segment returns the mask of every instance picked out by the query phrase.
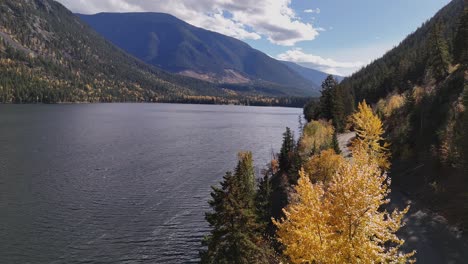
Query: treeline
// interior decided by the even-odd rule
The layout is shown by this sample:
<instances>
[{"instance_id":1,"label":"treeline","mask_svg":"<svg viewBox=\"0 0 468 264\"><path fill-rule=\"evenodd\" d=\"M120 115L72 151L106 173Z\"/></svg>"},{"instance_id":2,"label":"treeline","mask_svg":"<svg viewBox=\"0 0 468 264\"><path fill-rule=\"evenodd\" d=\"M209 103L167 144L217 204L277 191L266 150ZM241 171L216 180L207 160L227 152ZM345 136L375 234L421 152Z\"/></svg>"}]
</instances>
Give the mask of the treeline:
<instances>
[{"instance_id":1,"label":"treeline","mask_svg":"<svg viewBox=\"0 0 468 264\"><path fill-rule=\"evenodd\" d=\"M127 83L115 81L107 79L93 80L81 75L79 77L71 75L68 69L57 65L42 57L28 56L25 52L14 49L4 41L0 41L0 103L50 103L73 102L155 102L176 103L211 104L228 104L262 106L302 107L311 99L306 97L274 97L251 94L247 95L232 93L225 94L221 92L217 95L198 95L192 92L177 92L170 94L163 94L146 89L136 84L129 87Z\"/></svg>"},{"instance_id":2,"label":"treeline","mask_svg":"<svg viewBox=\"0 0 468 264\"><path fill-rule=\"evenodd\" d=\"M251 152L239 153L239 161L235 171L226 173L220 187L213 187L210 204L212 211L206 214L206 218L212 229L211 234L206 236L203 242L204 248L200 254L202 263L363 263L387 262L402 263L412 260L413 252L402 255L400 246L405 242L395 235L401 225L401 220L408 209L388 213L381 208L388 203L389 186L386 172L390 167L388 145L383 138L383 125L379 118L365 102L360 104L358 110L347 119L358 134L352 145L352 160L348 160L338 154L340 150L332 123L323 119L311 120L304 127L297 142L289 127L284 134L281 150L272 160L256 183Z\"/></svg>"},{"instance_id":3,"label":"treeline","mask_svg":"<svg viewBox=\"0 0 468 264\"><path fill-rule=\"evenodd\" d=\"M287 107L291 107L302 108L312 98L304 97L271 97L256 95L258 96L250 95L243 95L239 96L222 97L204 96L183 96L176 98L164 98L158 102L173 103L205 104L226 105L260 106L270 106Z\"/></svg>"}]
</instances>

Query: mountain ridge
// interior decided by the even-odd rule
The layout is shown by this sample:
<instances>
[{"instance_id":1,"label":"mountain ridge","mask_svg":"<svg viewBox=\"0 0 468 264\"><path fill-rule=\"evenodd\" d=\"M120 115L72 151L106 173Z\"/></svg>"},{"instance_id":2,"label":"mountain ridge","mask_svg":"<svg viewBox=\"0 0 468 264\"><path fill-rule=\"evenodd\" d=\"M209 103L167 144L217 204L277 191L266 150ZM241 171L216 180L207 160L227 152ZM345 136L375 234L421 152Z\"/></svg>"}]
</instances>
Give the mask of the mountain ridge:
<instances>
[{"instance_id":1,"label":"mountain ridge","mask_svg":"<svg viewBox=\"0 0 468 264\"><path fill-rule=\"evenodd\" d=\"M142 12L140 13L100 13L92 15L77 14L80 18L113 43L138 58L150 64L172 72L185 74L214 82L237 84L257 82L267 82L285 86L295 87L309 94L318 94L319 86L316 82L312 82L294 70L275 59L253 48L246 43L225 35L194 26L170 14L151 12Z\"/></svg>"},{"instance_id":2,"label":"mountain ridge","mask_svg":"<svg viewBox=\"0 0 468 264\"><path fill-rule=\"evenodd\" d=\"M254 84L233 86L210 82L171 73L145 63L109 42L60 3L49 0L0 0L0 74L0 103L48 103L71 102L123 102L127 101L142 102L176 102L254 104L271 105L297 103L297 99L287 99L291 97L301 97L312 95L305 90L259 81Z\"/></svg>"}]
</instances>

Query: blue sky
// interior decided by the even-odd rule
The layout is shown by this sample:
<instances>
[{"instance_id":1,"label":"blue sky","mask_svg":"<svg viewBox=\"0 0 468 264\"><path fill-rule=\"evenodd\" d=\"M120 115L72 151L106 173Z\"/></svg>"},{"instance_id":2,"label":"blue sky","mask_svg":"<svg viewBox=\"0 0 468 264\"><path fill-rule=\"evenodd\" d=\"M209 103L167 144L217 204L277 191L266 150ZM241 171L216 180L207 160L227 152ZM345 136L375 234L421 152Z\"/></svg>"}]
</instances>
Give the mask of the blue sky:
<instances>
[{"instance_id":1,"label":"blue sky","mask_svg":"<svg viewBox=\"0 0 468 264\"><path fill-rule=\"evenodd\" d=\"M293 61L302 65L335 74L348 75L380 56L397 44L450 1L445 0L279 0L58 0L74 12L84 13L113 12L160 12L169 13L194 25L238 38L248 43L253 47L262 51L275 58Z\"/></svg>"},{"instance_id":2,"label":"blue sky","mask_svg":"<svg viewBox=\"0 0 468 264\"><path fill-rule=\"evenodd\" d=\"M445 0L355 0L351 1L345 0L293 0L292 7L303 21L312 21L314 27L325 28L314 40L299 42L294 46L302 49L303 53L319 55L324 58L331 58L337 61L346 62L359 62L366 63L379 57L403 40L407 35L415 30L425 21L433 16L437 11L451 1ZM246 40L250 45L274 56L285 52L291 48L272 44L261 40L256 41ZM304 10L309 9L315 10L319 8L319 13L305 13ZM354 69L341 69L345 75L351 73Z\"/></svg>"}]
</instances>

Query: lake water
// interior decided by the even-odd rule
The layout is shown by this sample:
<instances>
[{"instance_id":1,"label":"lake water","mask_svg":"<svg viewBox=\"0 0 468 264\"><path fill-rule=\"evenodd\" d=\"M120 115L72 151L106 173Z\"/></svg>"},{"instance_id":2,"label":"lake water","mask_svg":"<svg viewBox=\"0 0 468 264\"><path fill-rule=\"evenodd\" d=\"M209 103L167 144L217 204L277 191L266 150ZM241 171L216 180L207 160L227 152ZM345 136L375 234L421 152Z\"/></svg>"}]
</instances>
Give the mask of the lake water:
<instances>
[{"instance_id":1,"label":"lake water","mask_svg":"<svg viewBox=\"0 0 468 264\"><path fill-rule=\"evenodd\" d=\"M86 105L0 105L0 263L184 263L197 261L201 239L209 230L204 218L211 185L217 184L227 170L232 170L236 163L236 153L240 150L252 150L258 171L267 163L273 150L278 151L286 125L297 131L298 119L302 109L255 107L161 104L90 104Z\"/></svg>"}]
</instances>

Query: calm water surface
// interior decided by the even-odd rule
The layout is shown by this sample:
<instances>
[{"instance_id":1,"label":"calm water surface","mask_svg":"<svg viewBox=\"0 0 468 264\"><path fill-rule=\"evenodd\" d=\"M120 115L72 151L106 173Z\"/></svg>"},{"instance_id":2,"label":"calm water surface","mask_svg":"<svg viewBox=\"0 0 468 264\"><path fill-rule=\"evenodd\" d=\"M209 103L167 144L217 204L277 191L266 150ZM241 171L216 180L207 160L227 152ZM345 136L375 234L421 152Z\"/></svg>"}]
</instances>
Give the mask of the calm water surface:
<instances>
[{"instance_id":1,"label":"calm water surface","mask_svg":"<svg viewBox=\"0 0 468 264\"><path fill-rule=\"evenodd\" d=\"M196 261L201 239L208 231L204 218L211 186L219 182L226 171L234 168L236 161L236 153L240 150L252 150L258 170L270 159L272 150L278 151L286 125L296 130L301 109L223 106L162 104L93 104L89 105L0 105L0 263L184 263Z\"/></svg>"}]
</instances>

